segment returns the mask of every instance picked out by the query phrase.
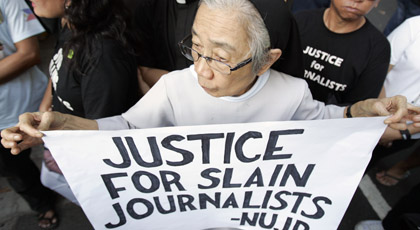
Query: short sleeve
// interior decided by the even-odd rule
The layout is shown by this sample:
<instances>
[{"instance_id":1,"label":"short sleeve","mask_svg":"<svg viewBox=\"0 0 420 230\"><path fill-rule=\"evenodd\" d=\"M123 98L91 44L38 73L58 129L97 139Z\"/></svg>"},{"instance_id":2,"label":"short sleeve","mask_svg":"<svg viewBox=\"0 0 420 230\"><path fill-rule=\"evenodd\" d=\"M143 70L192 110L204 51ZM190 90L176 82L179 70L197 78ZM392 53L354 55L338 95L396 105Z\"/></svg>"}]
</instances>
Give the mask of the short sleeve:
<instances>
[{"instance_id":1,"label":"short sleeve","mask_svg":"<svg viewBox=\"0 0 420 230\"><path fill-rule=\"evenodd\" d=\"M400 59L407 47L411 44L414 37L412 25L410 19L408 19L399 26L387 37L389 42L390 42L391 48L391 55L390 64L395 65ZM420 20L420 18L416 16L415 20Z\"/></svg>"},{"instance_id":2,"label":"short sleeve","mask_svg":"<svg viewBox=\"0 0 420 230\"><path fill-rule=\"evenodd\" d=\"M5 13L5 20L7 20L10 28L9 27L11 37L14 43L18 42L33 36L41 33L45 31L44 29L38 20L35 15L26 3L22 0L10 0L6 2L4 11Z\"/></svg>"}]
</instances>

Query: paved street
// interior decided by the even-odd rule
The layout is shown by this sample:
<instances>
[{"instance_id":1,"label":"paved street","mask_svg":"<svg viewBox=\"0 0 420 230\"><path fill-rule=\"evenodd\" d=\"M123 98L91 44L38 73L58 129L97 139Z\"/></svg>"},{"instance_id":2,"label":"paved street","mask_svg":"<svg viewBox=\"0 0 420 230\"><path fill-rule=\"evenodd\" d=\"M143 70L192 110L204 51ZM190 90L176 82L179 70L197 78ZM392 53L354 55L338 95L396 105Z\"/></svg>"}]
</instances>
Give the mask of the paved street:
<instances>
[{"instance_id":1,"label":"paved street","mask_svg":"<svg viewBox=\"0 0 420 230\"><path fill-rule=\"evenodd\" d=\"M353 230L356 223L361 220L383 218L392 205L416 183L420 175L420 170L413 170L409 178L400 182L398 186L388 187L378 184L374 178L374 174L378 169L372 169L362 181L338 229L341 230ZM0 230L16 230L37 229L37 221L35 217L35 213L31 211L26 203L10 188L5 179L0 177ZM62 198L57 195L57 210L60 220L59 230L75 229L79 230L92 229L81 208ZM382 30L396 7L396 0L383 0L378 8L369 14L369 20L381 30ZM45 41L41 41L42 57L42 62L41 67L43 71L47 71L50 56L51 58L54 41L54 37L50 37ZM377 167L384 168L390 167L395 162L408 154L408 152L403 152L395 156L392 156L383 160ZM32 156L36 163L40 165L43 150L39 147L34 149Z\"/></svg>"}]
</instances>

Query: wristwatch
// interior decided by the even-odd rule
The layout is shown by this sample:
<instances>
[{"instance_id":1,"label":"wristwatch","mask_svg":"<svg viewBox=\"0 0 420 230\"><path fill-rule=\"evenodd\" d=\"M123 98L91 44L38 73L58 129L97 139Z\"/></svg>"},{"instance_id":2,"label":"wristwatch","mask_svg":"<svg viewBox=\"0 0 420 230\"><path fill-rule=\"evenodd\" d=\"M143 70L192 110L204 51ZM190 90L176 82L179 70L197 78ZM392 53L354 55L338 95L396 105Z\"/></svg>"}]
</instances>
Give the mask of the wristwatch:
<instances>
[{"instance_id":1,"label":"wristwatch","mask_svg":"<svg viewBox=\"0 0 420 230\"><path fill-rule=\"evenodd\" d=\"M408 129L404 130L400 130L401 135L403 140L411 140L411 135Z\"/></svg>"}]
</instances>

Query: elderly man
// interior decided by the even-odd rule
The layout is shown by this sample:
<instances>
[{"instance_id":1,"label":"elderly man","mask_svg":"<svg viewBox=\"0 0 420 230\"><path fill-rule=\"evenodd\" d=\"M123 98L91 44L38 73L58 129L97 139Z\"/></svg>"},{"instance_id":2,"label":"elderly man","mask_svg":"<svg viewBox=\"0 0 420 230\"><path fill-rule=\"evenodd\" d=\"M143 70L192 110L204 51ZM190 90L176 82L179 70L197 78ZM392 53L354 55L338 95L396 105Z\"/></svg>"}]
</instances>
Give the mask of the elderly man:
<instances>
[{"instance_id":1,"label":"elderly man","mask_svg":"<svg viewBox=\"0 0 420 230\"><path fill-rule=\"evenodd\" d=\"M397 111L385 123L395 123L407 114L407 108L418 115L420 109L407 104L404 97L398 97L379 99L372 99L356 103L349 107L327 106L313 99L305 81L271 69L270 68L280 57L282 52L276 44L283 30L290 21L284 21L276 12L277 1L263 0L202 0L193 25L192 34L179 43L184 56L195 63L189 68L164 75L148 93L134 106L122 115L96 120L90 120L55 112L29 113L22 115L17 126L2 131L2 144L16 154L32 144L41 142L42 133L37 130L78 129L108 129L147 128L171 126L253 122L337 118L357 116L389 115L391 111ZM420 121L420 116L410 116L413 120Z\"/></svg>"}]
</instances>

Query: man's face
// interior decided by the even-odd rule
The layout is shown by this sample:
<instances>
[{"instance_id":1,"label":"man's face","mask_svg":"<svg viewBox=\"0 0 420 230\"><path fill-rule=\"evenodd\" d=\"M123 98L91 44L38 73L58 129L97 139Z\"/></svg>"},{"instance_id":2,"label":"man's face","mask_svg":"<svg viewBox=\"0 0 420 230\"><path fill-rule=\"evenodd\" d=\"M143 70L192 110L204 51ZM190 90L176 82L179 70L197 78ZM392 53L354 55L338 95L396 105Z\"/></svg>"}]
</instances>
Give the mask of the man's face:
<instances>
[{"instance_id":1,"label":"man's face","mask_svg":"<svg viewBox=\"0 0 420 230\"><path fill-rule=\"evenodd\" d=\"M197 51L202 55L210 57L226 63L233 67L250 57L247 35L243 26L239 23L235 12L230 12L222 10L211 10L206 5L202 4L197 12L192 31L192 48ZM209 67L204 58L200 58L195 63L195 70L198 76L198 82L203 89L209 94L215 97L230 96L238 96L244 94L252 85L256 77L252 72L252 65L249 64L235 71L232 71L230 75L225 75Z\"/></svg>"},{"instance_id":2,"label":"man's face","mask_svg":"<svg viewBox=\"0 0 420 230\"><path fill-rule=\"evenodd\" d=\"M331 9L337 12L337 13L342 19L346 21L350 21L357 20L369 13L372 9L378 5L379 1L380 0L332 0L331 3Z\"/></svg>"}]
</instances>

